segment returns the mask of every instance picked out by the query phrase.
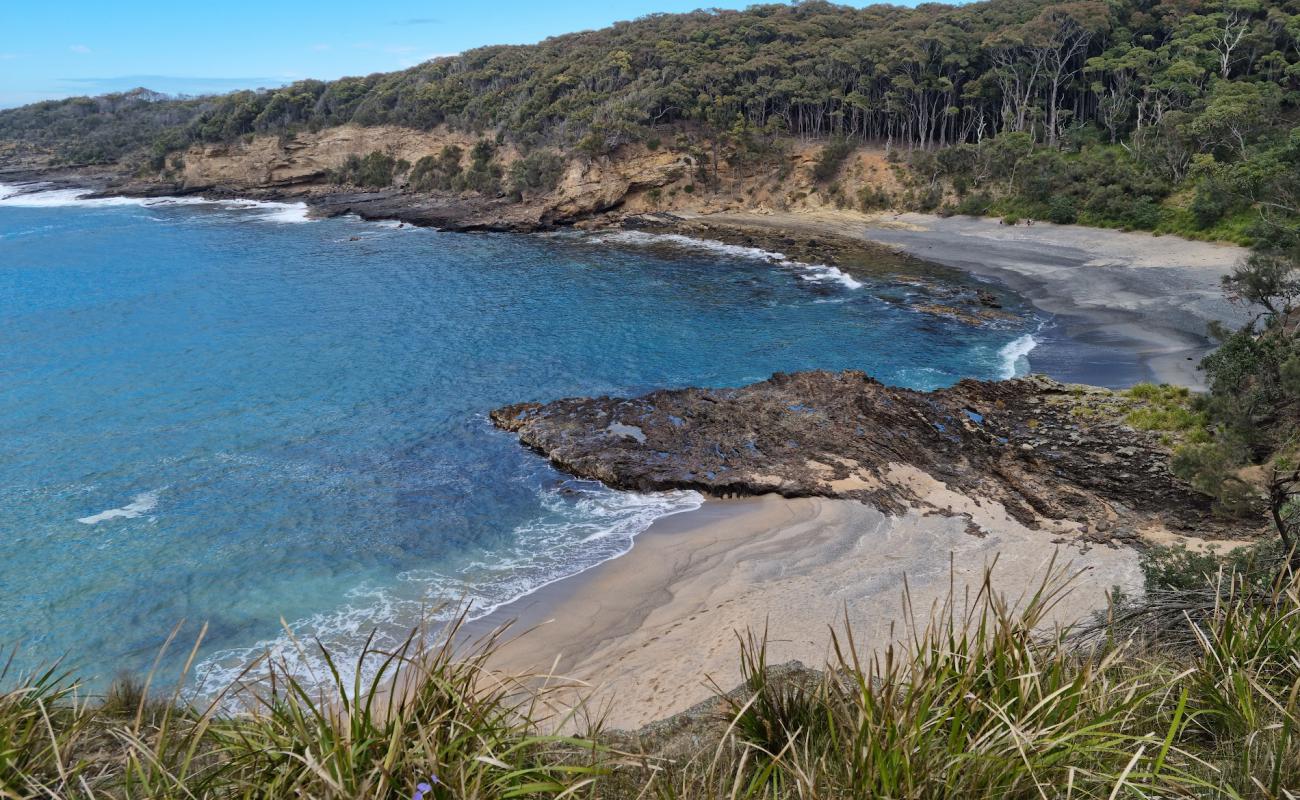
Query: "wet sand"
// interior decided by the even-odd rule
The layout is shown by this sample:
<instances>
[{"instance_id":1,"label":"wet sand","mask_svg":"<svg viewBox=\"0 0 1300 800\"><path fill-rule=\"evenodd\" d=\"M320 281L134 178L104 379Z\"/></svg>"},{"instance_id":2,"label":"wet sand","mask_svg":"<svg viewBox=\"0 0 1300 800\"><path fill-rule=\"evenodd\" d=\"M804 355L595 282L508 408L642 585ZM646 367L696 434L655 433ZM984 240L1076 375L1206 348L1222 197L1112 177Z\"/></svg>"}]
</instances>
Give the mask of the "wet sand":
<instances>
[{"instance_id":1,"label":"wet sand","mask_svg":"<svg viewBox=\"0 0 1300 800\"><path fill-rule=\"evenodd\" d=\"M679 215L689 219L713 223L810 232L872 241L894 247L912 256L1003 283L1055 319L1070 339L1095 346L1098 352L1135 353L1146 374L1140 378L1204 389L1204 379L1195 366L1214 345L1206 333L1211 320L1238 327L1249 316L1224 298L1219 282L1248 251L1234 245L1194 241L1173 237L1039 222L1031 226L1004 226L997 219L959 216L947 217L911 213L867 215L847 211L817 210L802 212L732 212L709 215ZM1103 357L1075 372L1071 379L1103 385L1133 382L1110 368Z\"/></svg>"},{"instance_id":2,"label":"wet sand","mask_svg":"<svg viewBox=\"0 0 1300 800\"><path fill-rule=\"evenodd\" d=\"M739 683L738 633L770 631L769 664L797 660L811 666L823 666L830 656L831 628L849 620L860 649L866 653L902 635L904 577L918 616L949 595L950 576L959 596L978 589L985 566L996 561L994 585L1011 599L1036 588L1053 557L1083 573L1056 612L1058 622L1070 622L1105 604L1105 591L1116 584L1132 589L1141 582L1134 553L1126 548L1059 546L1053 532L1028 530L1010 520L983 538L966 533L966 517L906 515L894 518L852 501L767 497L736 500L709 500L701 510L662 519L638 537L631 553L508 605L476 624L482 629L514 619L517 636L498 653L495 667L516 675L543 670L583 683L577 695L588 697L588 708L614 727L633 728L670 715L712 696L714 683L727 690Z\"/></svg>"}]
</instances>

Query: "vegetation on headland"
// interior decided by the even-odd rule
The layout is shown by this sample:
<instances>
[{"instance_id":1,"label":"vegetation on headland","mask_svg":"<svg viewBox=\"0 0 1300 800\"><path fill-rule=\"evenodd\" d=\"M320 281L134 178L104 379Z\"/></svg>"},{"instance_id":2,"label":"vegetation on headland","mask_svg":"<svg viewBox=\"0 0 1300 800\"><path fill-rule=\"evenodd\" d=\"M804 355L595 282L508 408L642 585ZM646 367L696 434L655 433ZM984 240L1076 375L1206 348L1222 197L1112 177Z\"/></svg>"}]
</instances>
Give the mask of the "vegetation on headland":
<instances>
[{"instance_id":1,"label":"vegetation on headland","mask_svg":"<svg viewBox=\"0 0 1300 800\"><path fill-rule=\"evenodd\" d=\"M1283 222L1300 214L1300 130L1296 126L1300 86L1300 5L1294 0L995 0L956 7L946 5L845 7L814 1L647 17L599 30L554 37L536 45L483 47L401 71L210 97L166 99L148 91L47 102L0 112L0 138L53 152L68 163L128 161L153 174L176 172L176 154L195 143L230 143L258 135L285 137L345 124L451 128L529 152L542 149L576 159L615 155L625 146L665 147L693 154L698 191L720 191L719 162L738 170L789 171L791 139L828 141L811 171L821 193L847 205L982 214L1138 229L1277 246L1294 243ZM835 180L852 148L865 145L887 149L900 172L901 192L870 186L849 197ZM490 169L457 178L444 151L439 179L402 181L411 188L515 194L544 191L549 183L533 168L503 187ZM359 175L365 188L403 175L400 170Z\"/></svg>"}]
</instances>

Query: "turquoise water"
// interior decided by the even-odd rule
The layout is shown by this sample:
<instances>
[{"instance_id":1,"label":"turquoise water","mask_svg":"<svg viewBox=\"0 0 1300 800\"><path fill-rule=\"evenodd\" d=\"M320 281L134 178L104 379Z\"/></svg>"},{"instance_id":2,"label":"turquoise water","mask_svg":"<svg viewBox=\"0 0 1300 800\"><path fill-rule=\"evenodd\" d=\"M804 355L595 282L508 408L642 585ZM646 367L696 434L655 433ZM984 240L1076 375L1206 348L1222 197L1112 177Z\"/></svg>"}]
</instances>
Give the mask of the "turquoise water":
<instances>
[{"instance_id":1,"label":"turquoise water","mask_svg":"<svg viewBox=\"0 0 1300 800\"><path fill-rule=\"evenodd\" d=\"M381 640L394 640L431 608L464 600L480 612L620 553L658 516L695 508L696 494L631 495L566 478L488 423L486 413L502 403L688 385L741 385L781 370L862 368L884 381L923 389L1023 370L1037 320L1005 296L1021 319L996 329L976 328L912 312L905 303L915 287L789 263L763 253L641 235L464 235L342 218L309 222L298 205L77 199L76 191L23 194L0 185L0 597L0 643L19 643L18 664L27 667L68 654L70 667L102 678L147 668L173 625L186 643L208 622L201 672L217 683L265 647L276 648L300 670L313 665L287 645L280 623L346 651L377 627Z\"/></svg>"}]
</instances>

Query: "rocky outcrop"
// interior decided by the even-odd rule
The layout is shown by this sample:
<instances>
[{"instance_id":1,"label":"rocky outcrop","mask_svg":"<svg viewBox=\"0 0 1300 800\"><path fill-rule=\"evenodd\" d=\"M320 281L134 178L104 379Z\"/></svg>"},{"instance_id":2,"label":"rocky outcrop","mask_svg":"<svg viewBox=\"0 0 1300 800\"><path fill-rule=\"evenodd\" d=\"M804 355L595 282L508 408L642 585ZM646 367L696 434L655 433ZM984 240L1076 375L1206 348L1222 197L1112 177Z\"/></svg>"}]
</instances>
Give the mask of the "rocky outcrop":
<instances>
[{"instance_id":1,"label":"rocky outcrop","mask_svg":"<svg viewBox=\"0 0 1300 800\"><path fill-rule=\"evenodd\" d=\"M950 388L927 393L886 386L857 371L778 374L766 381L737 389L689 389L657 391L638 398L578 398L508 406L491 412L493 422L570 473L630 490L694 489L716 496L764 494L850 498L896 513L912 508L970 516L972 533L992 529L1007 515L1022 524L1102 540L1133 538L1145 525L1196 531L1201 536L1240 536L1240 526L1213 519L1210 500L1170 474L1169 451L1157 434L1136 430L1115 419L1097 419L1074 411L1105 390L1065 385L1039 376L1000 382L965 380Z\"/></svg>"},{"instance_id":2,"label":"rocky outcrop","mask_svg":"<svg viewBox=\"0 0 1300 800\"><path fill-rule=\"evenodd\" d=\"M220 143L199 143L169 154L159 172L138 152L116 165L56 166L55 155L12 142L0 142L0 172L22 173L24 180L63 180L109 194L140 196L201 194L205 196L307 201L321 214L354 213L364 217L381 217L454 230L536 230L581 223L608 225L624 215L652 213L665 209L697 213L752 209L814 209L854 206L856 193L865 189L891 196L902 190L883 152L864 148L846 159L834 184L823 185L812 179L811 170L824 143L791 141L762 159L736 158L706 141L675 140L671 143L626 143L605 156L567 151L564 171L553 190L524 197L521 202L474 192L414 192L399 178L393 187L376 193L334 184L334 173L348 158L378 151L412 164L454 145L467 154L483 135L441 126L426 131L388 125L368 127L350 124L281 136L257 135ZM506 172L524 153L508 140L498 144L493 160Z\"/></svg>"}]
</instances>

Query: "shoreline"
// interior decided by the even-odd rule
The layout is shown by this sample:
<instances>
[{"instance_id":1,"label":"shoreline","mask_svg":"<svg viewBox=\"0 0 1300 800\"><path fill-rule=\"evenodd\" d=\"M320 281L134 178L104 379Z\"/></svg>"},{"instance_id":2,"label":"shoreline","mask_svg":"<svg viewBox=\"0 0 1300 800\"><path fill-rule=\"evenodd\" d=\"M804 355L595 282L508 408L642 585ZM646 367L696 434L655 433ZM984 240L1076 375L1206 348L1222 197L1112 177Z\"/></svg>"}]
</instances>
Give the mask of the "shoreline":
<instances>
[{"instance_id":1,"label":"shoreline","mask_svg":"<svg viewBox=\"0 0 1300 800\"><path fill-rule=\"evenodd\" d=\"M1141 233L1039 223L1031 227L1002 226L997 219L980 217L943 217L912 213L868 215L841 211L778 212L736 212L674 215L690 227L821 235L888 247L899 253L983 279L999 282L1053 319L1067 338L1056 355L1038 351L1038 362L1055 357L1075 372L1065 377L1034 365L1034 354L1030 353L1031 372L1045 371L1058 379L1115 388L1137 382L1116 374L1114 355L1130 354L1146 374L1140 378L1204 391L1205 382L1196 365L1216 346L1206 332L1211 321L1237 326L1249 319L1249 313L1228 303L1219 282L1248 251L1238 246ZM1069 341L1079 343L1089 361L1070 365Z\"/></svg>"},{"instance_id":2,"label":"shoreline","mask_svg":"<svg viewBox=\"0 0 1300 800\"><path fill-rule=\"evenodd\" d=\"M786 253L792 260L852 270L890 271L895 265L880 264L882 252L915 260L918 274L949 270L983 281L997 282L1052 319L1051 337L1034 337L1037 345L1029 356L1030 370L1069 382L1120 388L1145 380L1203 391L1207 387L1197 366L1216 345L1206 330L1212 321L1239 327L1250 313L1230 305L1222 293L1220 281L1248 251L1236 245L1042 222L1030 227L1004 226L994 218L884 212L872 214L826 209L780 212L764 210L598 215L569 224L525 227L503 216L499 226L478 221L462 227L451 217L431 217L425 200L384 195L379 210L349 206L358 193L317 193L269 188L241 193L215 190L166 195L107 186L104 178L76 174L53 176L11 172L0 176L21 186L44 183L51 190L85 189L87 201L115 197L196 202L302 203L306 217L355 215L367 221L396 221L453 232L534 232L570 228L619 231L648 226L704 239Z\"/></svg>"},{"instance_id":3,"label":"shoreline","mask_svg":"<svg viewBox=\"0 0 1300 800\"><path fill-rule=\"evenodd\" d=\"M1117 585L1133 592L1142 582L1131 548L1065 543L1049 530L1032 530L1013 523L983 536L969 534L965 518L911 513L893 517L855 501L767 496L728 500L708 499L701 509L660 519L636 537L630 552L502 606L471 624L466 632L475 636L511 621L511 634L489 665L503 675L549 674L570 687L568 700L613 728L634 729L682 711L740 683L738 634L770 632L768 664L796 661L820 669L832 655L830 630L842 633L847 618L862 656L906 635L904 579L915 616L922 623L952 589L959 600L978 590L985 566L994 562L993 587L1013 600L1037 588L1054 556L1057 568L1079 573L1052 621L1068 625L1105 606L1105 592Z\"/></svg>"},{"instance_id":4,"label":"shoreline","mask_svg":"<svg viewBox=\"0 0 1300 800\"><path fill-rule=\"evenodd\" d=\"M1086 569L1056 621L1068 623L1105 604L1104 592L1116 584L1133 591L1141 582L1133 549L1068 542L1052 530L1031 530L1013 522L972 536L964 518L908 512L894 517L852 500L761 498L707 501L699 510L662 517L635 537L630 552L531 591L474 621L467 631L483 631L513 619L515 631L536 628L504 646L492 666L520 674L550 669L589 688L578 689L612 725L634 729L714 696L706 677L727 690L739 682L737 632L771 630L769 664L797 660L818 668L828 659L831 626L848 617L860 646L865 652L897 640L904 574L920 616L949 591L950 563L959 596L1000 552L994 586L1012 593L1035 583L1058 546L1064 560ZM1178 318L1207 319L1224 312L1217 280L1236 260L1238 248L1168 239L1213 254L1201 263L1176 266L1177 252L1116 253L1143 235L1078 229L1072 235L1106 240L1100 244L1071 240L1060 226L1002 229L992 220L901 215L894 220L827 212L803 214L722 214L679 217L684 221L805 235L807 247L833 237L839 246L867 249L888 246L917 259L1000 282L1058 320L1072 337L1113 336L1105 345L1136 354L1156 379L1197 387L1200 377L1186 364L1211 346ZM1170 298L1165 293L1173 281L1180 294Z\"/></svg>"}]
</instances>

